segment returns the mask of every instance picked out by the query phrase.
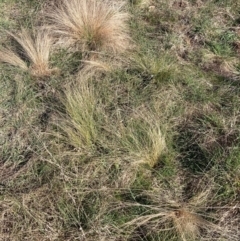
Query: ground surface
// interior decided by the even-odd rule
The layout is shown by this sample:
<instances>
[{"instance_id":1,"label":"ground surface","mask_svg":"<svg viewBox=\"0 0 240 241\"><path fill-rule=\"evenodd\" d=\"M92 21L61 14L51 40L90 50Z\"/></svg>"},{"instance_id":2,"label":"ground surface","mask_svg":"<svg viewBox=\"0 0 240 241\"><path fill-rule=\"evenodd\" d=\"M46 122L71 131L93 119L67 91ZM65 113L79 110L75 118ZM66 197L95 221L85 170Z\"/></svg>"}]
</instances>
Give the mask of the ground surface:
<instances>
[{"instance_id":1,"label":"ground surface","mask_svg":"<svg viewBox=\"0 0 240 241\"><path fill-rule=\"evenodd\" d=\"M4 63L0 63L0 241L41 240L82 240L131 241L224 240L235 241L240 240L240 148L240 2L235 0L182 0L159 0L145 1L131 0L122 8L131 15L128 21L132 40L130 49L120 55L87 52L70 48L59 48L57 43L50 57L51 65L60 69L60 73L43 79L35 79L28 73ZM58 1L38 0L0 0L0 48L8 46L17 49L16 44L5 30L17 33L23 27L29 29L39 28L46 20L43 14ZM94 67L85 67L89 59ZM102 61L97 64L98 58Z\"/></svg>"}]
</instances>

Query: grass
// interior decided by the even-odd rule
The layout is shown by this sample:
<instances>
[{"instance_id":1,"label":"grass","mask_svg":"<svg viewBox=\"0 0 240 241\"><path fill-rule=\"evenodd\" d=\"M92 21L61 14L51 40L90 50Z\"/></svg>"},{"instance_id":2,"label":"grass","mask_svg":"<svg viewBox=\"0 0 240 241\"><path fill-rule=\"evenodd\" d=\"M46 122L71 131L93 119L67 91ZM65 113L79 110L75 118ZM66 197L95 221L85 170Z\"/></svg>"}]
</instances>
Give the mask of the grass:
<instances>
[{"instance_id":1,"label":"grass","mask_svg":"<svg viewBox=\"0 0 240 241\"><path fill-rule=\"evenodd\" d=\"M7 63L17 67L19 67L24 70L28 70L27 64L18 56L13 52L12 51L5 48L2 48L1 53L1 62Z\"/></svg>"},{"instance_id":2,"label":"grass","mask_svg":"<svg viewBox=\"0 0 240 241\"><path fill-rule=\"evenodd\" d=\"M110 116L105 112L103 103L96 101L97 97L89 79L79 76L79 80L72 86L67 88L65 92L66 98L64 101L67 115L70 117L66 120L65 115L63 120L59 122L58 128L63 130L63 135L67 136L67 143L79 150L79 151L103 148L110 150L114 148L117 152L127 153L133 165L143 163L153 167L159 162L160 158L166 149L165 139L160 126L157 121L158 117L153 115L157 111L140 110L133 114L131 118L127 122L125 127L122 123L124 121L118 113L113 113L118 117L114 126ZM118 128L116 130L115 124Z\"/></svg>"},{"instance_id":3,"label":"grass","mask_svg":"<svg viewBox=\"0 0 240 241\"><path fill-rule=\"evenodd\" d=\"M29 60L30 64L29 66L24 60L19 57L19 55L8 49L4 48L1 51L1 56L0 61L19 67L26 71L27 69L31 75L37 77L45 77L50 75L57 71L57 69L50 69L49 64L49 58L50 50L52 46L53 42L52 37L48 33L44 33L39 31L36 35L34 39L32 38L30 34L26 29L22 29L20 34L16 35L9 33L17 42L22 48L24 52L25 57Z\"/></svg>"},{"instance_id":4,"label":"grass","mask_svg":"<svg viewBox=\"0 0 240 241\"><path fill-rule=\"evenodd\" d=\"M72 0L70 1L63 1L60 6L51 10L49 14L49 17L52 23L53 28L57 34L64 37L64 41L66 45L77 45L81 46L81 49L97 51L107 50L111 52L117 53L125 51L129 46L129 36L126 22L128 18L128 14L120 9L122 8L116 6L108 1L97 2L92 0L88 1L84 0L79 1L77 0Z\"/></svg>"},{"instance_id":5,"label":"grass","mask_svg":"<svg viewBox=\"0 0 240 241\"><path fill-rule=\"evenodd\" d=\"M239 86L240 66L238 45L240 38L238 25L240 5L237 1L168 1L164 0L140 1L105 1L83 0L59 1L27 1L23 4L13 0L1 2L0 35L0 235L3 241L17 240L69 240L176 241L211 240L224 241L240 239L239 224L240 169L239 112L240 97Z\"/></svg>"},{"instance_id":6,"label":"grass","mask_svg":"<svg viewBox=\"0 0 240 241\"><path fill-rule=\"evenodd\" d=\"M66 100L64 100L66 111L69 117L67 123L59 123L59 128L63 129L67 136L67 140L69 144L81 150L93 148L97 141L98 133L98 119L101 113L98 110L97 104L93 89L85 79L80 77L79 80L80 83L73 86L67 88L66 93Z\"/></svg>"},{"instance_id":7,"label":"grass","mask_svg":"<svg viewBox=\"0 0 240 241\"><path fill-rule=\"evenodd\" d=\"M162 130L157 121L158 120L157 116L154 116L152 112L144 111L139 110L138 113L134 113L135 116L128 122L126 128L119 126L118 130L115 131L116 135L120 138L120 142L124 150L129 153L130 159L132 159L133 164L139 164L141 163L146 164L152 167L156 166L161 160L161 157L166 150L166 146L164 134L162 134Z\"/></svg>"}]
</instances>

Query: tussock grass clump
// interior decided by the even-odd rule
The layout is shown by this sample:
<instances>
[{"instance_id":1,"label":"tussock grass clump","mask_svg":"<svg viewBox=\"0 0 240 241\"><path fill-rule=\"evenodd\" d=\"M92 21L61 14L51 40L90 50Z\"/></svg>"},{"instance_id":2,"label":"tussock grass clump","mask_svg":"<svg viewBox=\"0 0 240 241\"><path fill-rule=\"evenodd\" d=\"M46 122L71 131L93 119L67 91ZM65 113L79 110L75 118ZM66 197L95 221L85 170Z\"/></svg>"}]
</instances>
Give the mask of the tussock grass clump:
<instances>
[{"instance_id":1,"label":"tussock grass clump","mask_svg":"<svg viewBox=\"0 0 240 241\"><path fill-rule=\"evenodd\" d=\"M67 120L61 117L62 123L58 126L63 132L67 142L73 146L78 150L89 150L93 151L99 148L99 147L104 148L125 160L128 160L131 165L146 164L152 167L158 164L161 156L168 149L165 141L165 137L162 131L162 124L156 110L148 109L145 107L133 112L127 119L120 114L118 110L113 110L112 114L106 112L102 100L104 93L97 95L92 81L80 75L78 81L71 86L67 87L65 91L65 95L62 101L65 105L67 116Z\"/></svg>"},{"instance_id":2,"label":"tussock grass clump","mask_svg":"<svg viewBox=\"0 0 240 241\"><path fill-rule=\"evenodd\" d=\"M51 69L49 66L49 57L51 48L53 43L53 39L48 32L43 32L41 31L37 32L33 39L31 35L26 29L22 29L21 32L17 35L10 33L9 34L16 40L23 50L24 55L30 63L29 66L18 54L11 50L4 48L0 51L0 62L4 62L21 68L26 71L28 70L32 76L36 77L40 77L49 76L56 73L57 69Z\"/></svg>"},{"instance_id":3,"label":"tussock grass clump","mask_svg":"<svg viewBox=\"0 0 240 241\"><path fill-rule=\"evenodd\" d=\"M80 83L74 83L72 86L68 86L65 91L65 97L63 101L65 106L68 118L60 127L67 136L68 142L70 144L76 148L82 150L88 150L94 147L98 137L98 122L97 124L98 114L97 101L95 97L93 88L84 77L80 76Z\"/></svg>"},{"instance_id":4,"label":"tussock grass clump","mask_svg":"<svg viewBox=\"0 0 240 241\"><path fill-rule=\"evenodd\" d=\"M190 211L183 208L171 213L170 215L172 219L177 232L179 233L183 241L184 240L195 240L197 236L198 238L200 235L200 229L206 228L211 225L199 215L196 214L191 212Z\"/></svg>"},{"instance_id":5,"label":"tussock grass clump","mask_svg":"<svg viewBox=\"0 0 240 241\"><path fill-rule=\"evenodd\" d=\"M221 222L218 221L223 219L225 214L221 213L221 208L215 206L211 212L209 212L208 207L212 200L211 198L216 194L213 187L214 183L208 183L210 187L206 187L195 194L192 198L183 200L185 193L176 193L172 190L167 191L158 186L152 191L146 191L141 194L152 204L130 203L122 203L122 207L128 208L131 207L140 207L144 208L144 213L125 223L122 227L135 232L136 228L143 229L147 238L149 234L157 234L164 239L160 240L179 240L185 241L202 240L238 240L235 230L236 226L233 226L231 231L230 229L221 227ZM168 233L168 239L163 238L166 233ZM177 192L182 188L178 186ZM229 211L233 209L228 207ZM175 239L176 235L179 239ZM234 219L232 216L232 222Z\"/></svg>"},{"instance_id":6,"label":"tussock grass clump","mask_svg":"<svg viewBox=\"0 0 240 241\"><path fill-rule=\"evenodd\" d=\"M125 225L129 226L134 225L140 226L144 225L148 225L148 228L153 228L155 225L155 229L158 225L159 231L163 232L167 230L172 233L172 237L175 237L174 231L180 239L184 241L191 240L195 240L199 237L200 233L200 228L207 227L208 222L198 215L193 213L187 209L181 208L174 210L176 211L171 211L166 209L166 210L160 208L158 213L150 214L145 216L139 217L125 224ZM167 227L166 230L159 228L163 226Z\"/></svg>"},{"instance_id":7,"label":"tussock grass clump","mask_svg":"<svg viewBox=\"0 0 240 241\"><path fill-rule=\"evenodd\" d=\"M64 37L64 42L68 45L77 45L86 50L108 50L117 53L125 51L129 46L129 37L126 22L128 18L128 13L122 12L121 7L116 7L109 1L83 0L63 0L60 6L52 10L48 15L53 25L53 27L56 33Z\"/></svg>"},{"instance_id":8,"label":"tussock grass clump","mask_svg":"<svg viewBox=\"0 0 240 241\"><path fill-rule=\"evenodd\" d=\"M126 127L119 128L116 133L122 146L123 150L127 152L133 164L146 164L153 167L159 163L160 158L167 148L165 140L165 136L163 135L159 121L153 113L149 111L144 111L135 114L137 115L130 120L129 120Z\"/></svg>"}]
</instances>

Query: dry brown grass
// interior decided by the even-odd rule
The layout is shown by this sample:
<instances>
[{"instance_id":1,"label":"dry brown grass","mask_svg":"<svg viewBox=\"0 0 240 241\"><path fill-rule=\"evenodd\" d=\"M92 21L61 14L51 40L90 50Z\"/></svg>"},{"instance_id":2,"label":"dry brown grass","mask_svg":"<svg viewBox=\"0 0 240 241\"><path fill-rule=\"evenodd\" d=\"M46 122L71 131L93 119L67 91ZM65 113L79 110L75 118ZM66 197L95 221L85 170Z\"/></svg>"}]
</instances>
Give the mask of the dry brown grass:
<instances>
[{"instance_id":1,"label":"dry brown grass","mask_svg":"<svg viewBox=\"0 0 240 241\"><path fill-rule=\"evenodd\" d=\"M28 69L28 67L26 63L16 54L11 50L10 50L6 48L2 48L0 52L0 62L8 63L9 64L14 66L19 67L22 69L27 71Z\"/></svg>"},{"instance_id":2,"label":"dry brown grass","mask_svg":"<svg viewBox=\"0 0 240 241\"><path fill-rule=\"evenodd\" d=\"M196 240L196 238L200 236L200 229L206 228L210 228L211 224L198 215L193 213L187 209L181 208L171 211L163 208L161 211L160 208L158 213L151 214L139 217L125 224L126 226L133 225L141 226L146 225L154 227L158 227L160 231L165 231L167 230L171 232L171 230L176 232L183 241L192 240ZM159 228L164 226L166 228Z\"/></svg>"},{"instance_id":3,"label":"dry brown grass","mask_svg":"<svg viewBox=\"0 0 240 241\"><path fill-rule=\"evenodd\" d=\"M31 35L26 29L22 29L20 33L16 35L11 33L9 33L18 43L24 51L23 53L30 63L27 67L27 63L11 50L3 48L1 52L0 61L3 62L8 63L14 66L18 66L24 70L28 70L32 76L39 77L49 76L57 72L57 69L51 69L49 66L49 57L51 48L53 43L53 39L48 32L43 32L39 30L33 38Z\"/></svg>"},{"instance_id":4,"label":"dry brown grass","mask_svg":"<svg viewBox=\"0 0 240 241\"><path fill-rule=\"evenodd\" d=\"M53 24L52 26L57 34L64 37L64 43L68 45L77 45L86 50L108 50L117 53L125 51L129 46L129 39L126 21L128 20L128 13L122 12L121 7L116 7L109 1L83 0L63 0L62 4L58 8L52 9L48 16Z\"/></svg>"},{"instance_id":5,"label":"dry brown grass","mask_svg":"<svg viewBox=\"0 0 240 241\"><path fill-rule=\"evenodd\" d=\"M74 44L80 51L75 55L76 48L58 51L52 61L63 68L62 75L51 79L42 93L37 93L24 74L14 68L1 68L0 97L0 240L7 241L29 240L58 241L82 240L87 241L174 241L178 240L189 241L239 241L240 233L239 226L240 220L238 194L240 180L238 171L239 95L237 82L231 84L229 79L219 79L212 76L206 70L212 71L224 77L238 77L239 62L236 55L227 56L207 51L207 46L202 44L206 39L213 40L211 26L204 26L205 22L197 22L206 16L207 21L212 8L202 14L208 1L142 0L111 0L115 2L132 2L131 11L136 19L131 19L133 35L140 46L138 55L112 53L123 52L130 45L127 30L121 25L108 24L118 11L109 0L46 0L39 5L39 1L25 1L36 10L40 5L49 4L55 15L51 17L58 43ZM37 77L47 76L55 72L50 69L49 54L52 42L42 36L43 32L31 35L25 30L17 36L10 34L19 44L13 47L2 48L1 61L18 67ZM112 25L116 29L121 26L121 32L111 32ZM216 21L218 29L227 25ZM123 42L118 42L122 37L122 31L127 37ZM78 22L85 32L78 33ZM108 11L102 14L100 6L106 7ZM23 13L29 13L33 9L26 8ZM202 26L203 33L195 30ZM37 22L42 25L47 19ZM84 63L78 68L80 60ZM104 33L116 35L110 37ZM198 61L197 66L191 60Z\"/></svg>"},{"instance_id":6,"label":"dry brown grass","mask_svg":"<svg viewBox=\"0 0 240 241\"><path fill-rule=\"evenodd\" d=\"M213 53L209 51L203 51L203 60L202 67L207 71L211 71L222 76L227 77L225 78L231 77L229 78L237 79L239 76L239 72L237 68L238 64L238 58L234 57L223 57L219 55Z\"/></svg>"},{"instance_id":7,"label":"dry brown grass","mask_svg":"<svg viewBox=\"0 0 240 241\"><path fill-rule=\"evenodd\" d=\"M200 215L193 213L186 209L182 208L181 208L169 214L171 217L176 230L180 235L183 241L184 240L194 240L198 237L200 236L200 229L206 228L210 228L212 225L200 216Z\"/></svg>"},{"instance_id":8,"label":"dry brown grass","mask_svg":"<svg viewBox=\"0 0 240 241\"><path fill-rule=\"evenodd\" d=\"M181 241L206 240L237 240L236 224L235 223L231 229L227 228L221 228L221 224L218 220L222 220L224 216L221 212L221 207L214 207L215 211L215 214L205 211L208 209L207 202L209 202L211 196L214 196L214 192L210 183L209 182L210 187L206 187L206 190L202 190L191 199L186 202L182 202L180 197L173 197L170 191L160 190L156 188L152 191L143 192L154 202L154 205L147 205L132 203L121 204L126 208L133 207L140 207L147 208L149 212L145 212L145 215L141 215L127 222L123 226L123 228L135 230L138 227L145 227L150 232L158 233L165 232L172 233L172 236L177 235ZM231 211L233 207L227 207L225 208ZM231 217L232 222L235 220Z\"/></svg>"}]
</instances>

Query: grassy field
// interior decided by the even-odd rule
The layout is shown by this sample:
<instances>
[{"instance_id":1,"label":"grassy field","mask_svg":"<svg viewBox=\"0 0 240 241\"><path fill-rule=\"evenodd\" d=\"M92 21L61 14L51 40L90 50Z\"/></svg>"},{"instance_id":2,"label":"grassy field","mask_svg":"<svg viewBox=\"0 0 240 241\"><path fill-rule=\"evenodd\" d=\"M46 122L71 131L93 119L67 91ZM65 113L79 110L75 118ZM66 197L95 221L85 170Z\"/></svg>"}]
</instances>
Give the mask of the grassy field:
<instances>
[{"instance_id":1,"label":"grassy field","mask_svg":"<svg viewBox=\"0 0 240 241\"><path fill-rule=\"evenodd\" d=\"M99 0L0 0L0 241L75 241L240 241L240 236L240 13L240 0Z\"/></svg>"}]
</instances>

